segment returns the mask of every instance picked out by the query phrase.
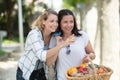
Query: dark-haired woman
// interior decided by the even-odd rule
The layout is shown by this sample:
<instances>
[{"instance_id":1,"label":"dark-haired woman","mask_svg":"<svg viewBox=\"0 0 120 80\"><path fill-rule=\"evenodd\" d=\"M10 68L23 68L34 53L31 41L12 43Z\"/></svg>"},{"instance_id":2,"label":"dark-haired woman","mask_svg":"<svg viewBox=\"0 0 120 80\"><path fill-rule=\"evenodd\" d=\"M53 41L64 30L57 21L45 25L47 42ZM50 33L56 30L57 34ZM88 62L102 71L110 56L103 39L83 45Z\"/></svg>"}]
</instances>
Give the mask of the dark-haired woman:
<instances>
[{"instance_id":1,"label":"dark-haired woman","mask_svg":"<svg viewBox=\"0 0 120 80\"><path fill-rule=\"evenodd\" d=\"M62 41L64 41L68 39L68 37L71 37L69 36L74 35L75 41L75 42L65 47L60 50L58 55L55 67L56 71L56 76L57 80L67 80L65 76L65 75L67 72L67 70L73 67L81 66L79 65L84 62L88 62L89 60L86 55L90 55L89 56L92 60L96 58L95 57L94 51L91 45L90 40L89 40L87 35L84 31L80 30L77 29L77 26L75 17L73 13L71 13L73 12L67 9L63 9L59 11L58 16L58 32L61 32ZM54 37L52 41L51 39L51 43L50 46L53 47L55 45L53 41L54 41ZM58 43L57 41L56 44Z\"/></svg>"}]
</instances>

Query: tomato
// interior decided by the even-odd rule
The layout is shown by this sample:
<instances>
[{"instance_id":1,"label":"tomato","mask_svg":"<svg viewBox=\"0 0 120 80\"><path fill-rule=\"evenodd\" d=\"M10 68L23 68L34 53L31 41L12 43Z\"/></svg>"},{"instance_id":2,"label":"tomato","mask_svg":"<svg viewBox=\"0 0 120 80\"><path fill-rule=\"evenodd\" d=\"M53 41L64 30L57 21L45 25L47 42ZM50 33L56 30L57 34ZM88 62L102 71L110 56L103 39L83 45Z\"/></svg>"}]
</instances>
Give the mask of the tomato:
<instances>
[{"instance_id":1,"label":"tomato","mask_svg":"<svg viewBox=\"0 0 120 80\"><path fill-rule=\"evenodd\" d=\"M98 69L97 73L100 74L104 73L104 71L101 67L99 68Z\"/></svg>"}]
</instances>

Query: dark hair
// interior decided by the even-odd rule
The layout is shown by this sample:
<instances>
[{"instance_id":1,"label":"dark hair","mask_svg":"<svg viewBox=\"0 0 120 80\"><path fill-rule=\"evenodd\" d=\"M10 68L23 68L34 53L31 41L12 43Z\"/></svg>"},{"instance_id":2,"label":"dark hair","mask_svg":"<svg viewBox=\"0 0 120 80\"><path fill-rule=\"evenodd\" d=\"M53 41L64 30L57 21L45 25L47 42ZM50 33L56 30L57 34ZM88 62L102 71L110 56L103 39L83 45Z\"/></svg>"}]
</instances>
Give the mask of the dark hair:
<instances>
[{"instance_id":1,"label":"dark hair","mask_svg":"<svg viewBox=\"0 0 120 80\"><path fill-rule=\"evenodd\" d=\"M74 20L74 26L72 31L72 35L73 34L76 36L81 36L81 34L80 34L78 29L77 26L76 20L74 14L72 13L73 12L68 9L63 9L59 11L58 14L58 26L57 31L60 32L61 30L61 35L63 35L63 33L61 29L61 24L60 26L61 20L62 20L64 16L68 15L72 15Z\"/></svg>"}]
</instances>

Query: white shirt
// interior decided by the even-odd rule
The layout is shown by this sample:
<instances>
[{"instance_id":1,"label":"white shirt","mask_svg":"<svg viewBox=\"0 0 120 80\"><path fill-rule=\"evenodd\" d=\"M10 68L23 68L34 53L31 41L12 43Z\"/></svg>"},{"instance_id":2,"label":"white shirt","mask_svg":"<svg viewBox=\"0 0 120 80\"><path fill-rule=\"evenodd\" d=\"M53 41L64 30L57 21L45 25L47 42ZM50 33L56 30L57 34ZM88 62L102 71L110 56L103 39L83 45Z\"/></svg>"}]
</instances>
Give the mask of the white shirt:
<instances>
[{"instance_id":1,"label":"white shirt","mask_svg":"<svg viewBox=\"0 0 120 80\"><path fill-rule=\"evenodd\" d=\"M88 37L86 33L82 31L79 32L83 35L79 37L75 37L76 41L72 44L70 46L70 50L71 50L70 54L66 54L67 48L66 47L61 49L59 52L56 64L57 78L57 80L67 80L65 76L65 75L67 72L67 70L73 67L77 67L80 66L81 62L82 64L82 60L86 54L85 49L85 48L87 45L88 41ZM50 47L56 46L55 45L55 41L54 43L55 39L51 39Z\"/></svg>"},{"instance_id":2,"label":"white shirt","mask_svg":"<svg viewBox=\"0 0 120 80\"><path fill-rule=\"evenodd\" d=\"M41 62L41 63L45 63L46 59L46 55L47 51L45 50L44 49L44 43L43 39L42 34L38 28L34 28L36 29L31 30L28 35L26 41L24 50L24 54L20 59L18 63L19 68L22 70L24 79L27 80L29 80L29 78L31 74L35 68L36 63L39 59ZM43 64L41 64L41 67L43 67Z\"/></svg>"}]
</instances>

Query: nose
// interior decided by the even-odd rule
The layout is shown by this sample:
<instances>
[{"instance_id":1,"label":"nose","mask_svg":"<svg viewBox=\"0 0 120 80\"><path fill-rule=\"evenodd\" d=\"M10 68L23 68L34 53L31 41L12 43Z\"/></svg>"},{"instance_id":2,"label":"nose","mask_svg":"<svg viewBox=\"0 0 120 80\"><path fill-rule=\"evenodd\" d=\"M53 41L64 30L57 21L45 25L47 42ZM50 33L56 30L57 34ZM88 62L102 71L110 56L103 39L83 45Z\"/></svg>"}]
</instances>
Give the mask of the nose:
<instances>
[{"instance_id":1,"label":"nose","mask_svg":"<svg viewBox=\"0 0 120 80\"><path fill-rule=\"evenodd\" d=\"M70 27L72 25L69 23L67 23L67 26Z\"/></svg>"}]
</instances>

